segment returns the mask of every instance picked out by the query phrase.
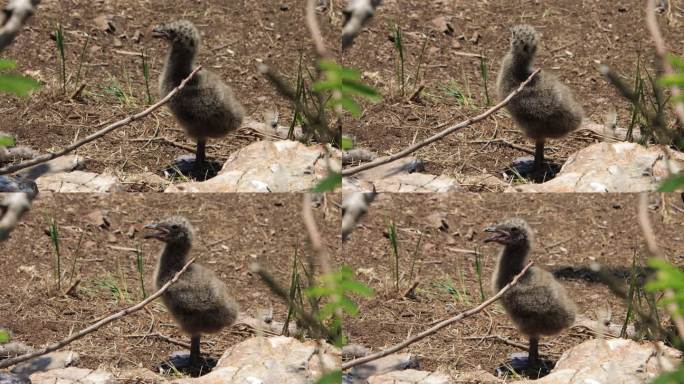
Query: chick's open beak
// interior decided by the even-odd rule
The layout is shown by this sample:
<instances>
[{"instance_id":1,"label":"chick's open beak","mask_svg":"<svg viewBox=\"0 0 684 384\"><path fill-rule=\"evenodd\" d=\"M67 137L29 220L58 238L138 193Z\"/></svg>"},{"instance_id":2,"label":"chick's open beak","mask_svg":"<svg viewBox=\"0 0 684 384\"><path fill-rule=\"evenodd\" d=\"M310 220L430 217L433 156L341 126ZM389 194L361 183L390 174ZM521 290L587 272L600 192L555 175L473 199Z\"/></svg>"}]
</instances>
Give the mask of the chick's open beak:
<instances>
[{"instance_id":1,"label":"chick's open beak","mask_svg":"<svg viewBox=\"0 0 684 384\"><path fill-rule=\"evenodd\" d=\"M168 35L166 31L160 26L157 26L153 28L152 33L152 37L157 38L164 38L168 37Z\"/></svg>"},{"instance_id":2,"label":"chick's open beak","mask_svg":"<svg viewBox=\"0 0 684 384\"><path fill-rule=\"evenodd\" d=\"M493 233L493 235L485 239L485 243L493 242L497 242L501 243L505 241L509 238L510 234L506 231L499 228L495 226L491 226L484 229L484 233L485 232Z\"/></svg>"},{"instance_id":3,"label":"chick's open beak","mask_svg":"<svg viewBox=\"0 0 684 384\"><path fill-rule=\"evenodd\" d=\"M144 227L146 229L151 230L153 231L147 232L143 236L145 240L146 239L154 238L160 240L161 240L169 233L167 229L165 227L158 225L160 224L152 223L154 224L149 224Z\"/></svg>"}]
</instances>

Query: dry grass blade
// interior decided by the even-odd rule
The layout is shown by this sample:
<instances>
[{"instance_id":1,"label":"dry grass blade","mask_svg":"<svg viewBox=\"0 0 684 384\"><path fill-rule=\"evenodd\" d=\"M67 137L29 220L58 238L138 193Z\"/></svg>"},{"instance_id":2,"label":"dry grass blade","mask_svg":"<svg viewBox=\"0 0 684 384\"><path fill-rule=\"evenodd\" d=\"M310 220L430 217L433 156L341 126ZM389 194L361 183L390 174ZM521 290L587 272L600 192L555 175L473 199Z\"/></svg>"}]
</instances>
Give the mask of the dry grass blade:
<instances>
[{"instance_id":1,"label":"dry grass blade","mask_svg":"<svg viewBox=\"0 0 684 384\"><path fill-rule=\"evenodd\" d=\"M27 354L0 361L0 369L6 368L16 364L60 349L74 341L79 339L97 330L103 326L125 316L140 310L160 296L173 284L174 284L195 260L194 257L184 265L182 269L175 274L173 278L152 295L146 299L135 305L127 308L107 317L76 333L60 341L54 343L46 347Z\"/></svg>"},{"instance_id":2,"label":"dry grass blade","mask_svg":"<svg viewBox=\"0 0 684 384\"><path fill-rule=\"evenodd\" d=\"M502 101L482 114L471 118L467 120L452 126L440 132L421 142L411 146L395 154L355 167L349 168L342 170L342 176L348 176L392 162L404 157L453 133L487 118L504 107L535 78L542 69L537 69L514 91L510 94Z\"/></svg>"},{"instance_id":3,"label":"dry grass blade","mask_svg":"<svg viewBox=\"0 0 684 384\"><path fill-rule=\"evenodd\" d=\"M409 338L402 342L384 350L342 364L342 370L346 370L358 365L366 363L386 356L396 352L431 335L448 326L463 319L479 313L487 307L495 302L505 293L518 282L518 281L534 263L530 262L523 269L511 282L501 289L498 293L482 303L478 306L463 312L432 327L414 336Z\"/></svg>"},{"instance_id":4,"label":"dry grass blade","mask_svg":"<svg viewBox=\"0 0 684 384\"><path fill-rule=\"evenodd\" d=\"M25 162L0 168L0 175L8 174L40 164L65 155L80 147L97 139L121 127L143 118L161 107L173 98L195 75L203 67L200 65L174 89L161 100L143 111L137 114L129 116L98 131L75 143L74 143L59 151L46 154Z\"/></svg>"}]
</instances>

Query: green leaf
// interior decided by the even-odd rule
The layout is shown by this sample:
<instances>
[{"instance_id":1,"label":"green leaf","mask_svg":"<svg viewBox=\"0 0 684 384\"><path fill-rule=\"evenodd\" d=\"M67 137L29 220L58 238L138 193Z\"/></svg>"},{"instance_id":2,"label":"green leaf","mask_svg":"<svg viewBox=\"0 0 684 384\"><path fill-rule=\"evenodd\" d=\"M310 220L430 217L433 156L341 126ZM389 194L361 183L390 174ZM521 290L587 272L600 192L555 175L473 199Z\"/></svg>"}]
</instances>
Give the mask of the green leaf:
<instances>
[{"instance_id":1,"label":"green leaf","mask_svg":"<svg viewBox=\"0 0 684 384\"><path fill-rule=\"evenodd\" d=\"M354 148L354 144L353 140L349 137L345 136L342 136L341 147L341 148L343 151L347 151L352 149Z\"/></svg>"},{"instance_id":2,"label":"green leaf","mask_svg":"<svg viewBox=\"0 0 684 384\"><path fill-rule=\"evenodd\" d=\"M0 60L0 71L7 70L12 70L16 68L16 62L11 60L1 59Z\"/></svg>"},{"instance_id":3,"label":"green leaf","mask_svg":"<svg viewBox=\"0 0 684 384\"><path fill-rule=\"evenodd\" d=\"M328 105L334 107L340 105L343 109L348 111L355 117L360 118L363 112L359 104L354 100L348 97L343 96L338 99L329 99Z\"/></svg>"},{"instance_id":4,"label":"green leaf","mask_svg":"<svg viewBox=\"0 0 684 384\"><path fill-rule=\"evenodd\" d=\"M374 295L374 291L361 282L355 281L343 281L338 285L346 291L350 292L366 297L371 297Z\"/></svg>"},{"instance_id":5,"label":"green leaf","mask_svg":"<svg viewBox=\"0 0 684 384\"><path fill-rule=\"evenodd\" d=\"M11 335L9 331L5 329L0 329L0 344L2 344L9 343L11 340Z\"/></svg>"},{"instance_id":6,"label":"green leaf","mask_svg":"<svg viewBox=\"0 0 684 384\"><path fill-rule=\"evenodd\" d=\"M354 94L365 97L365 98L374 102L378 102L381 98L379 94L374 88L361 83L356 81L347 80L343 80L341 89L344 94Z\"/></svg>"},{"instance_id":7,"label":"green leaf","mask_svg":"<svg viewBox=\"0 0 684 384\"><path fill-rule=\"evenodd\" d=\"M677 72L684 72L684 58L677 56L673 54L668 54L668 58L670 62Z\"/></svg>"},{"instance_id":8,"label":"green leaf","mask_svg":"<svg viewBox=\"0 0 684 384\"><path fill-rule=\"evenodd\" d=\"M40 88L40 84L35 80L29 77L17 75L0 75L0 92L11 93L18 96L24 97L28 95L30 91Z\"/></svg>"},{"instance_id":9,"label":"green leaf","mask_svg":"<svg viewBox=\"0 0 684 384\"><path fill-rule=\"evenodd\" d=\"M0 147L12 147L16 145L14 137L10 136L8 136L0 135Z\"/></svg>"},{"instance_id":10,"label":"green leaf","mask_svg":"<svg viewBox=\"0 0 684 384\"><path fill-rule=\"evenodd\" d=\"M315 384L341 384L342 382L343 375L341 370L336 370L338 371L333 371L328 373L324 375L319 379L317 380Z\"/></svg>"},{"instance_id":11,"label":"green leaf","mask_svg":"<svg viewBox=\"0 0 684 384\"><path fill-rule=\"evenodd\" d=\"M665 180L661 185L658 191L661 192L675 192L680 189L684 189L684 172L680 172L680 173L672 176Z\"/></svg>"},{"instance_id":12,"label":"green leaf","mask_svg":"<svg viewBox=\"0 0 684 384\"><path fill-rule=\"evenodd\" d=\"M684 365L680 364L679 368L676 371L663 374L654 380L651 384L680 384L684 383Z\"/></svg>"},{"instance_id":13,"label":"green leaf","mask_svg":"<svg viewBox=\"0 0 684 384\"><path fill-rule=\"evenodd\" d=\"M669 75L663 75L659 81L659 84L665 86L671 86L684 87L684 74L673 74Z\"/></svg>"},{"instance_id":14,"label":"green leaf","mask_svg":"<svg viewBox=\"0 0 684 384\"><path fill-rule=\"evenodd\" d=\"M342 183L342 177L340 173L333 172L326 177L326 178L319 182L319 184L315 186L312 192L316 193L320 193L331 192L341 187Z\"/></svg>"}]
</instances>

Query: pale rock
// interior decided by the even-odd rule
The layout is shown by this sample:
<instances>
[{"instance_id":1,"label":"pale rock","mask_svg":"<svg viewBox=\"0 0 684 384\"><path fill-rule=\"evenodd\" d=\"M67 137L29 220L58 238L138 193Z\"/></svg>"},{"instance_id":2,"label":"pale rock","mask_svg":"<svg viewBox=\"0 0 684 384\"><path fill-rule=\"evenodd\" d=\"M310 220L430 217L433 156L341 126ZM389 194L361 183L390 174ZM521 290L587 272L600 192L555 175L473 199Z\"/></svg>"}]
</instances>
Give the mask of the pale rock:
<instances>
[{"instance_id":1,"label":"pale rock","mask_svg":"<svg viewBox=\"0 0 684 384\"><path fill-rule=\"evenodd\" d=\"M439 176L422 173L415 170L420 170L419 160L413 157L406 157L353 175L348 177L343 177L343 193L360 192L368 192L374 189L379 193L436 193L457 191L461 191L461 188L455 179L445 176Z\"/></svg>"},{"instance_id":2,"label":"pale rock","mask_svg":"<svg viewBox=\"0 0 684 384\"><path fill-rule=\"evenodd\" d=\"M11 372L20 376L28 377L34 373L62 369L76 364L79 360L79 356L77 353L69 351L62 351L60 352L54 352L25 361L16 365L11 371Z\"/></svg>"},{"instance_id":3,"label":"pale rock","mask_svg":"<svg viewBox=\"0 0 684 384\"><path fill-rule=\"evenodd\" d=\"M647 342L641 343L627 339L595 339L584 342L570 349L563 354L550 374L533 382L540 384L609 384L613 383L632 384L646 384L664 372L673 370L681 363L682 353L660 342L656 344ZM526 381L518 381L510 384L522 384Z\"/></svg>"},{"instance_id":4,"label":"pale rock","mask_svg":"<svg viewBox=\"0 0 684 384\"><path fill-rule=\"evenodd\" d=\"M451 377L438 373L414 370L412 369L401 371L396 371L381 375L375 375L367 379L368 384L448 384L452 383Z\"/></svg>"},{"instance_id":5,"label":"pale rock","mask_svg":"<svg viewBox=\"0 0 684 384\"><path fill-rule=\"evenodd\" d=\"M124 192L123 186L118 182L117 178L113 176L83 171L75 171L66 173L60 173L39 177L36 181L40 192L71 193L99 193Z\"/></svg>"},{"instance_id":6,"label":"pale rock","mask_svg":"<svg viewBox=\"0 0 684 384\"><path fill-rule=\"evenodd\" d=\"M684 154L671 150L664 146L654 145L647 147L634 143L621 142L617 143L601 143L595 144L581 150L569 157L559 173L553 180L540 184L527 184L510 186L505 192L535 192L540 193L589 192L631 193L657 190L662 181L667 178L670 173L677 173L684 168Z\"/></svg>"},{"instance_id":7,"label":"pale rock","mask_svg":"<svg viewBox=\"0 0 684 384\"><path fill-rule=\"evenodd\" d=\"M337 349L322 342L323 349L319 353L319 343L315 341L301 342L293 338L281 336L267 338L255 337L233 346L224 353L211 373L195 379L186 378L172 381L177 384L241 384L245 383L282 384L309 384L315 382L323 373L322 368L329 370L338 368L341 363L341 352Z\"/></svg>"},{"instance_id":8,"label":"pale rock","mask_svg":"<svg viewBox=\"0 0 684 384\"><path fill-rule=\"evenodd\" d=\"M118 382L112 374L102 370L92 370L83 368L69 367L70 368L59 369L36 373L31 375L30 378L32 384L115 384Z\"/></svg>"},{"instance_id":9,"label":"pale rock","mask_svg":"<svg viewBox=\"0 0 684 384\"><path fill-rule=\"evenodd\" d=\"M308 146L296 141L280 140L282 141L260 141L249 145L232 154L216 177L203 182L192 182L176 184L167 188L164 192L182 192L213 193L240 192L244 193L255 192L300 192L307 191L313 188L329 174L329 166L332 170L339 173L341 166L341 156L340 151L333 148L316 145ZM328 162L326 159L326 151L332 155Z\"/></svg>"},{"instance_id":10,"label":"pale rock","mask_svg":"<svg viewBox=\"0 0 684 384\"><path fill-rule=\"evenodd\" d=\"M345 372L345 381L355 383L364 383L365 380L373 376L381 376L396 371L401 371L413 368L417 368L418 364L417 356L410 354L392 354L364 364L358 365Z\"/></svg>"}]
</instances>

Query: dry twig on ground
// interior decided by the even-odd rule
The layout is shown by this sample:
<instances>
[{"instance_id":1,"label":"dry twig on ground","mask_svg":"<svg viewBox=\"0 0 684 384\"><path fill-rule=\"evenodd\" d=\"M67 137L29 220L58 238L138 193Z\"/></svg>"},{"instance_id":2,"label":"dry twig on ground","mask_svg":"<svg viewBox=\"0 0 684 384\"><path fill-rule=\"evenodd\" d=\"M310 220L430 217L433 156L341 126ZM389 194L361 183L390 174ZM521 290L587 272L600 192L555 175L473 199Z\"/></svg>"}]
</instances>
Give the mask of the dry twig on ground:
<instances>
[{"instance_id":1,"label":"dry twig on ground","mask_svg":"<svg viewBox=\"0 0 684 384\"><path fill-rule=\"evenodd\" d=\"M371 162L354 167L342 170L342 176L348 176L395 161L406 156L451 134L462 129L485 119L504 107L535 78L542 69L537 69L515 90L499 103L482 114L452 126L440 132L421 142L411 146L395 154L375 160Z\"/></svg>"},{"instance_id":2,"label":"dry twig on ground","mask_svg":"<svg viewBox=\"0 0 684 384\"><path fill-rule=\"evenodd\" d=\"M0 369L9 367L16 364L57 350L97 330L103 326L125 316L140 310L160 296L173 284L174 284L195 260L194 257L184 265L182 269L177 272L172 279L165 284L155 293L136 305L129 307L103 319L80 331L60 341L54 343L44 348L39 349L30 353L0 361Z\"/></svg>"},{"instance_id":3,"label":"dry twig on ground","mask_svg":"<svg viewBox=\"0 0 684 384\"><path fill-rule=\"evenodd\" d=\"M2 11L2 16L0 16L0 52L12 43L23 26L33 14L36 7L40 4L41 0L9 0L7 4Z\"/></svg>"},{"instance_id":4,"label":"dry twig on ground","mask_svg":"<svg viewBox=\"0 0 684 384\"><path fill-rule=\"evenodd\" d=\"M463 312L449 319L445 320L434 326L389 348L342 364L342 370L346 370L358 365L370 362L386 356L396 352L431 335L448 326L463 319L476 314L495 302L505 293L518 282L518 281L534 263L530 262L523 269L511 282L504 287L495 295L483 302L479 306Z\"/></svg>"},{"instance_id":5,"label":"dry twig on ground","mask_svg":"<svg viewBox=\"0 0 684 384\"><path fill-rule=\"evenodd\" d=\"M13 165L10 165L0 169L0 175L13 173L17 171L31 167L54 159L65 155L80 147L97 139L121 127L143 118L158 109L172 99L195 75L203 67L200 65L172 91L156 103L138 114L132 115L110 125L59 151L45 154L28 161Z\"/></svg>"}]
</instances>

